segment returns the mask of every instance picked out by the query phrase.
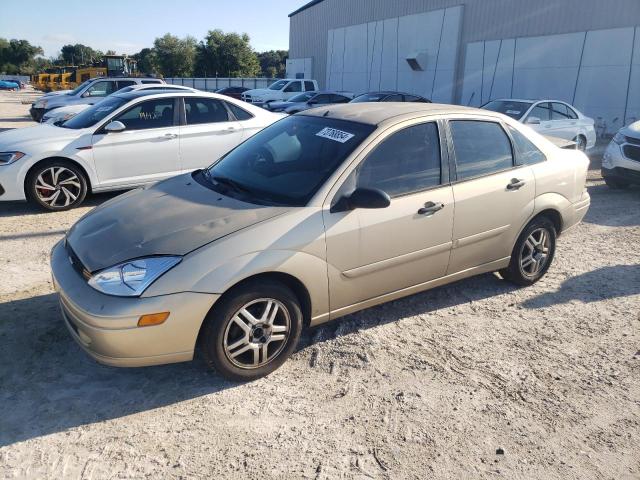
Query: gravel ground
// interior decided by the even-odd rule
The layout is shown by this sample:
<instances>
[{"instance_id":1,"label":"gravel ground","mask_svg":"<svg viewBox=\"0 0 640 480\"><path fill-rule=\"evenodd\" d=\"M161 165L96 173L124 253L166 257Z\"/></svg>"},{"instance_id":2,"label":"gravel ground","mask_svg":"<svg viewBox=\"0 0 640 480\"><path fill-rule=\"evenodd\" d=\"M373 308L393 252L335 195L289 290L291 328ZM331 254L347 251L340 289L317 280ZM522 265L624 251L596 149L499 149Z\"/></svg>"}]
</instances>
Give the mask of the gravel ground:
<instances>
[{"instance_id":1,"label":"gravel ground","mask_svg":"<svg viewBox=\"0 0 640 480\"><path fill-rule=\"evenodd\" d=\"M584 222L560 238L556 259L547 276L532 288L518 289L490 273L354 314L309 332L292 358L272 376L249 384L232 384L205 370L202 362L136 369L118 369L97 365L76 346L62 324L49 277L48 254L51 247L80 216L109 196L94 196L87 206L69 212L41 214L25 204L0 204L0 474L0 478L387 478L640 479L640 252L640 188L613 192L596 180L588 183L593 204Z\"/></svg>"}]
</instances>

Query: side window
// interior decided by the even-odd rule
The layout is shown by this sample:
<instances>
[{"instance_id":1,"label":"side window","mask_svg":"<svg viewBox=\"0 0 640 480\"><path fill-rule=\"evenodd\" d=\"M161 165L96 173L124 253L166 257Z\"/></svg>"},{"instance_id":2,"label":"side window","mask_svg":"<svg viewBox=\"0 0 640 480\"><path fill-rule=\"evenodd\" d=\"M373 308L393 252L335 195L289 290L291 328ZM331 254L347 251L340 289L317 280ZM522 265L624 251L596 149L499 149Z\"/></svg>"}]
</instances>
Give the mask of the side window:
<instances>
[{"instance_id":1,"label":"side window","mask_svg":"<svg viewBox=\"0 0 640 480\"><path fill-rule=\"evenodd\" d=\"M529 114L528 118L532 117L536 117L543 121L548 121L551 119L550 108L550 103L542 103L535 106Z\"/></svg>"},{"instance_id":2,"label":"side window","mask_svg":"<svg viewBox=\"0 0 640 480\"><path fill-rule=\"evenodd\" d=\"M240 107L234 104L229 102L225 102L226 104L229 108L238 121L247 120L253 118L253 115L248 112Z\"/></svg>"},{"instance_id":3,"label":"side window","mask_svg":"<svg viewBox=\"0 0 640 480\"><path fill-rule=\"evenodd\" d=\"M101 81L95 83L85 92L84 96L93 97L103 97L108 95L114 92L115 82L107 81Z\"/></svg>"},{"instance_id":4,"label":"side window","mask_svg":"<svg viewBox=\"0 0 640 480\"><path fill-rule=\"evenodd\" d=\"M319 104L326 104L331 103L331 96L326 94L321 94L323 95L318 95L314 97L314 101Z\"/></svg>"},{"instance_id":5,"label":"side window","mask_svg":"<svg viewBox=\"0 0 640 480\"><path fill-rule=\"evenodd\" d=\"M305 91L315 91L316 89L314 83L310 81L306 81L304 82L305 86Z\"/></svg>"},{"instance_id":6,"label":"side window","mask_svg":"<svg viewBox=\"0 0 640 480\"><path fill-rule=\"evenodd\" d=\"M336 94L335 94L333 95L332 96L332 102L337 103L346 103L350 101L350 99L344 96Z\"/></svg>"},{"instance_id":7,"label":"side window","mask_svg":"<svg viewBox=\"0 0 640 480\"><path fill-rule=\"evenodd\" d=\"M229 115L222 101L214 99L196 98L185 98L185 103L186 121L187 125L225 122L229 121Z\"/></svg>"},{"instance_id":8,"label":"side window","mask_svg":"<svg viewBox=\"0 0 640 480\"><path fill-rule=\"evenodd\" d=\"M439 185L441 180L441 168L440 145L437 125L432 122L406 128L393 134L379 145L364 161L357 169L357 186L363 188L375 188L383 190L392 197L396 197Z\"/></svg>"},{"instance_id":9,"label":"side window","mask_svg":"<svg viewBox=\"0 0 640 480\"><path fill-rule=\"evenodd\" d=\"M174 124L174 98L159 99L144 101L134 106L114 119L121 122L126 126L127 130L140 130L145 129L169 127Z\"/></svg>"},{"instance_id":10,"label":"side window","mask_svg":"<svg viewBox=\"0 0 640 480\"><path fill-rule=\"evenodd\" d=\"M572 108L568 107L567 106L567 111L569 118L574 120L579 118L577 114Z\"/></svg>"},{"instance_id":11,"label":"side window","mask_svg":"<svg viewBox=\"0 0 640 480\"><path fill-rule=\"evenodd\" d=\"M567 106L563 104L559 103L552 103L552 120L566 120L570 118L568 114Z\"/></svg>"},{"instance_id":12,"label":"side window","mask_svg":"<svg viewBox=\"0 0 640 480\"><path fill-rule=\"evenodd\" d=\"M449 122L455 151L457 178L459 180L485 175L513 167L513 156L511 143L507 135L499 124L493 122L460 120Z\"/></svg>"},{"instance_id":13,"label":"side window","mask_svg":"<svg viewBox=\"0 0 640 480\"><path fill-rule=\"evenodd\" d=\"M160 84L163 83L159 80L142 80L141 83L144 84Z\"/></svg>"},{"instance_id":14,"label":"side window","mask_svg":"<svg viewBox=\"0 0 640 480\"><path fill-rule=\"evenodd\" d=\"M526 165L530 165L542 162L546 160L545 155L523 134L511 126L508 126L509 131L514 141L517 151L518 164Z\"/></svg>"},{"instance_id":15,"label":"side window","mask_svg":"<svg viewBox=\"0 0 640 480\"><path fill-rule=\"evenodd\" d=\"M290 93L291 92L301 92L302 90L302 85L300 81L296 81L289 83L289 84L284 90L284 92Z\"/></svg>"},{"instance_id":16,"label":"side window","mask_svg":"<svg viewBox=\"0 0 640 480\"><path fill-rule=\"evenodd\" d=\"M383 101L386 102L403 102L403 98L402 95L398 94L394 94L386 97Z\"/></svg>"},{"instance_id":17,"label":"side window","mask_svg":"<svg viewBox=\"0 0 640 480\"><path fill-rule=\"evenodd\" d=\"M118 91L120 89L129 86L134 85L137 83L135 81L125 80L119 80L117 83L117 87Z\"/></svg>"}]
</instances>

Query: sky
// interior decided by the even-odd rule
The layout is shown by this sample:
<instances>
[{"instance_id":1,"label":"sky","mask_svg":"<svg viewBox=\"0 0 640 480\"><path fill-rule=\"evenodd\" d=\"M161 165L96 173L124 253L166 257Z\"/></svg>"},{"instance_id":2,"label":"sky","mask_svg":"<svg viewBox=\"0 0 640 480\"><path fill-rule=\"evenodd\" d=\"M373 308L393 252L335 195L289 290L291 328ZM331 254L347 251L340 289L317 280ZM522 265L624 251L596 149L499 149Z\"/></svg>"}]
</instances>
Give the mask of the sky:
<instances>
[{"instance_id":1,"label":"sky","mask_svg":"<svg viewBox=\"0 0 640 480\"><path fill-rule=\"evenodd\" d=\"M105 52L112 49L119 53L133 54L146 47L151 47L154 39L168 32L179 37L190 35L200 40L211 30L218 28L226 32L248 33L253 47L257 52L275 49L288 49L289 25L288 14L305 4L309 0L245 0L239 1L217 0L111 0L106 2L98 0L65 0L59 3L48 0L28 0L24 8L8 7L17 3L7 3L0 14L0 37L26 39L31 43L42 47L46 57L57 56L62 45L80 43Z\"/></svg>"}]
</instances>

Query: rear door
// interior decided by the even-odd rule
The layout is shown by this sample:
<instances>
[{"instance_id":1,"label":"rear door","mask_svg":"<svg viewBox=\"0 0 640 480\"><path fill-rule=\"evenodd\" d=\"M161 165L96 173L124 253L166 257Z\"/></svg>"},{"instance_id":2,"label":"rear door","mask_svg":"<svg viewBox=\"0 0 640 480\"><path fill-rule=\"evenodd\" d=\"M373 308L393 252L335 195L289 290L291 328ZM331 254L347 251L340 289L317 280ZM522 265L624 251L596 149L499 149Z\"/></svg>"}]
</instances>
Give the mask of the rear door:
<instances>
[{"instance_id":1,"label":"rear door","mask_svg":"<svg viewBox=\"0 0 640 480\"><path fill-rule=\"evenodd\" d=\"M283 100L287 100L292 97L303 91L302 82L303 81L298 80L292 81L284 88L283 93Z\"/></svg>"},{"instance_id":2,"label":"rear door","mask_svg":"<svg viewBox=\"0 0 640 480\"><path fill-rule=\"evenodd\" d=\"M568 107L565 104L557 102L551 102L552 110L552 121L553 127L552 127L556 137L568 140L572 140L577 137L578 132L577 121L570 115Z\"/></svg>"},{"instance_id":3,"label":"rear door","mask_svg":"<svg viewBox=\"0 0 640 480\"><path fill-rule=\"evenodd\" d=\"M509 136L501 124L491 120L449 120L449 126L455 159L455 181L453 185L453 192L455 199L455 216L453 228L453 248L447 274L452 274L484 264L509 257L519 231L534 209L535 181L531 167L527 165L516 165L514 149Z\"/></svg>"},{"instance_id":4,"label":"rear door","mask_svg":"<svg viewBox=\"0 0 640 480\"><path fill-rule=\"evenodd\" d=\"M242 125L231 115L224 102L215 98L197 97L184 97L184 114L180 128L180 149L181 169L185 172L208 166L240 143L244 135Z\"/></svg>"},{"instance_id":5,"label":"rear door","mask_svg":"<svg viewBox=\"0 0 640 480\"><path fill-rule=\"evenodd\" d=\"M178 138L179 128L177 124L177 97L143 100L114 117L109 121L121 121L127 129L116 133L106 133L102 127L92 137L92 147L96 169L101 186L108 187L137 185L161 180L180 173L178 151Z\"/></svg>"}]
</instances>

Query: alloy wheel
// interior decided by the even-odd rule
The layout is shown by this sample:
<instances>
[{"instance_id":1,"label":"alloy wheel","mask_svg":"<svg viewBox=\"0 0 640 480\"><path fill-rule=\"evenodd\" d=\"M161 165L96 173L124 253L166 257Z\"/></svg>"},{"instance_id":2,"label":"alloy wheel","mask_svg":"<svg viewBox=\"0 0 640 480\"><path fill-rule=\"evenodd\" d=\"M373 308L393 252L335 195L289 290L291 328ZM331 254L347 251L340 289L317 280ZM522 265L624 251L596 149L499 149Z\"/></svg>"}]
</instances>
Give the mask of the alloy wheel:
<instances>
[{"instance_id":1,"label":"alloy wheel","mask_svg":"<svg viewBox=\"0 0 640 480\"><path fill-rule=\"evenodd\" d=\"M534 277L541 272L547 263L549 258L550 248L550 236L548 231L544 228L538 228L530 233L523 245L520 256L520 268L524 275L528 277Z\"/></svg>"},{"instance_id":2,"label":"alloy wheel","mask_svg":"<svg viewBox=\"0 0 640 480\"><path fill-rule=\"evenodd\" d=\"M37 176L35 184L35 192L41 202L53 208L57 208L66 207L75 202L81 194L82 190L82 185L80 180L76 174L71 170L65 167L57 166L53 166L44 170Z\"/></svg>"},{"instance_id":3,"label":"alloy wheel","mask_svg":"<svg viewBox=\"0 0 640 480\"><path fill-rule=\"evenodd\" d=\"M224 352L229 361L237 367L247 369L255 369L263 366L275 359L283 351L290 333L291 321L288 309L278 300L271 298L261 298L250 302L241 307L229 320L225 329L223 340Z\"/></svg>"}]
</instances>

